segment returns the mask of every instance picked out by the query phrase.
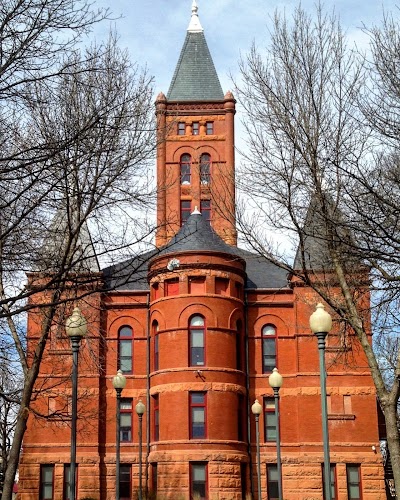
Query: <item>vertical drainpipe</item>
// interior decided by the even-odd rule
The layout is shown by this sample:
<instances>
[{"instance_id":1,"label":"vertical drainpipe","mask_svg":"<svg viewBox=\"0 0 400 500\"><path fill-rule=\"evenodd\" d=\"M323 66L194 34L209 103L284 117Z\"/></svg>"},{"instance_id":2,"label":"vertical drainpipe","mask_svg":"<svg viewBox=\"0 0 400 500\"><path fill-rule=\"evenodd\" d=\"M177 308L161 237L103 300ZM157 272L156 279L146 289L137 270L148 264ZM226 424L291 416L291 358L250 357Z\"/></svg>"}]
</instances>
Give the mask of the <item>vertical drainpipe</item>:
<instances>
[{"instance_id":1,"label":"vertical drainpipe","mask_svg":"<svg viewBox=\"0 0 400 500\"><path fill-rule=\"evenodd\" d=\"M247 413L247 433L249 464L250 485L251 491L251 497L254 498L253 479L253 471L251 449L251 430L250 407L250 402L249 398L250 388L249 360L249 346L248 323L248 307L247 292L245 289L244 295L244 299L245 335L245 349L246 371L246 389L247 403L246 407Z\"/></svg>"},{"instance_id":2,"label":"vertical drainpipe","mask_svg":"<svg viewBox=\"0 0 400 500\"><path fill-rule=\"evenodd\" d=\"M147 339L146 366L146 376L147 380L146 401L147 412L146 413L146 450L145 467L146 471L145 474L145 490L147 495L148 488L149 470L149 466L148 459L150 451L150 291L147 300Z\"/></svg>"}]
</instances>

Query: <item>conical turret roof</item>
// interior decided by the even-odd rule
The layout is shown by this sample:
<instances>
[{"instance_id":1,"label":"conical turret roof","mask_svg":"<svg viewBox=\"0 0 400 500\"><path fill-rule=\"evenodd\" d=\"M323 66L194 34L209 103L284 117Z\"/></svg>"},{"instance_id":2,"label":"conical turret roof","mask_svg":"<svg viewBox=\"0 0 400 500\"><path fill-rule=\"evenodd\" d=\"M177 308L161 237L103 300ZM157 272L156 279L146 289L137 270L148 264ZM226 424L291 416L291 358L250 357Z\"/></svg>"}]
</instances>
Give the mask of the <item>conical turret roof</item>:
<instances>
[{"instance_id":1,"label":"conical turret roof","mask_svg":"<svg viewBox=\"0 0 400 500\"><path fill-rule=\"evenodd\" d=\"M223 91L205 38L203 29L199 20L197 12L198 10L196 1L194 0L192 7L192 15L183 47L174 74L167 96L168 101L219 101L224 99Z\"/></svg>"}]
</instances>

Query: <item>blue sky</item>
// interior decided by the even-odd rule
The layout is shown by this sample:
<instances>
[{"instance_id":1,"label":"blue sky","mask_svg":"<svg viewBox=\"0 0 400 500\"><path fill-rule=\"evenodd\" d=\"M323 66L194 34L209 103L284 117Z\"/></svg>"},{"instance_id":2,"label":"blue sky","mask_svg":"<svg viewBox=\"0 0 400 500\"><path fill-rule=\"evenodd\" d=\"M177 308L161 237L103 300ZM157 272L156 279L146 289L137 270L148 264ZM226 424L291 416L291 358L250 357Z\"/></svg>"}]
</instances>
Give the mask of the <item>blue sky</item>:
<instances>
[{"instance_id":1,"label":"blue sky","mask_svg":"<svg viewBox=\"0 0 400 500\"><path fill-rule=\"evenodd\" d=\"M114 22L120 37L121 46L128 48L132 59L142 65L147 65L150 75L154 76L156 94L161 91L166 94L182 47L190 17L192 0L96 0L96 6L109 7L115 16L123 16ZM245 55L254 39L260 48L268 43L268 24L275 9L290 14L298 4L297 0L198 0L199 16L224 92L232 88L230 74L237 75L237 65L240 54ZM335 8L350 39L361 45L366 44L366 38L361 29L363 22L368 26L374 23L378 23L382 16L383 9L394 12L397 17L400 13L396 6L396 1L388 0L381 2L377 0L340 0L333 2L328 0L323 3L326 9ZM313 12L315 0L302 0L302 5L307 11ZM107 22L96 30L96 35L101 38L109 29Z\"/></svg>"}]
</instances>

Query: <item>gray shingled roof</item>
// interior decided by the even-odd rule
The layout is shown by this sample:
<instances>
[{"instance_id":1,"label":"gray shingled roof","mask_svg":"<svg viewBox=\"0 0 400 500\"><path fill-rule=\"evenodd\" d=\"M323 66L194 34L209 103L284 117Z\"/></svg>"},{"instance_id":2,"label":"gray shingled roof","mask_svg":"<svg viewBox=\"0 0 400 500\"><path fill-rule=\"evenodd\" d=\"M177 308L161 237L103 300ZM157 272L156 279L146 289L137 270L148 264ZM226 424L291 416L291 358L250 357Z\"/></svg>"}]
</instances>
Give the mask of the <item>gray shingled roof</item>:
<instances>
[{"instance_id":1,"label":"gray shingled roof","mask_svg":"<svg viewBox=\"0 0 400 500\"><path fill-rule=\"evenodd\" d=\"M167 96L167 99L171 101L208 101L223 100L224 96L220 82L203 32L187 32L186 38L175 71Z\"/></svg>"},{"instance_id":2,"label":"gray shingled roof","mask_svg":"<svg viewBox=\"0 0 400 500\"><path fill-rule=\"evenodd\" d=\"M188 251L206 251L226 253L246 261L246 288L251 289L278 289L287 288L288 284L287 277L287 272L258 255L227 244L219 237L200 213L194 213L189 218L187 222L168 244L158 250L151 251L114 266L104 269L105 285L107 289L130 290L148 290L147 275L149 261L160 255L172 255Z\"/></svg>"},{"instance_id":3,"label":"gray shingled roof","mask_svg":"<svg viewBox=\"0 0 400 500\"><path fill-rule=\"evenodd\" d=\"M202 251L221 252L236 255L236 248L225 243L222 239L213 229L200 212L193 212L189 217L184 225L165 247L161 248L160 255L173 254L186 251Z\"/></svg>"}]
</instances>

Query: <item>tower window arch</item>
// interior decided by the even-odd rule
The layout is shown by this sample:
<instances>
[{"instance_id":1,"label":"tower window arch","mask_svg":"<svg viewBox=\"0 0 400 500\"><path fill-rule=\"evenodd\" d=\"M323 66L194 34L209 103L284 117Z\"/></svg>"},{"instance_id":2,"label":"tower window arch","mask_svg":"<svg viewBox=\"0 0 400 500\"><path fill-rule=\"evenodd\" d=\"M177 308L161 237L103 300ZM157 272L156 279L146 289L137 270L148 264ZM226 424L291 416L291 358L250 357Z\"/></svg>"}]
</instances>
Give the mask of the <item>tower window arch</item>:
<instances>
[{"instance_id":1,"label":"tower window arch","mask_svg":"<svg viewBox=\"0 0 400 500\"><path fill-rule=\"evenodd\" d=\"M211 156L207 153L202 153L200 157L200 176L201 184L209 184L210 182L210 174L211 160Z\"/></svg>"},{"instance_id":2,"label":"tower window arch","mask_svg":"<svg viewBox=\"0 0 400 500\"><path fill-rule=\"evenodd\" d=\"M124 373L132 373L133 365L132 366L133 352L133 331L131 327L125 325L120 328L118 334L118 361L119 369Z\"/></svg>"},{"instance_id":3,"label":"tower window arch","mask_svg":"<svg viewBox=\"0 0 400 500\"><path fill-rule=\"evenodd\" d=\"M180 180L182 185L187 185L191 183L191 156L186 153L181 156L180 163Z\"/></svg>"},{"instance_id":4,"label":"tower window arch","mask_svg":"<svg viewBox=\"0 0 400 500\"><path fill-rule=\"evenodd\" d=\"M271 324L268 324L262 327L262 363L263 373L271 373L277 364L276 347L276 343L277 331L275 326Z\"/></svg>"},{"instance_id":5,"label":"tower window arch","mask_svg":"<svg viewBox=\"0 0 400 500\"><path fill-rule=\"evenodd\" d=\"M189 356L189 360L190 366L205 366L205 322L204 317L199 315L195 315L191 317L189 324Z\"/></svg>"}]
</instances>

